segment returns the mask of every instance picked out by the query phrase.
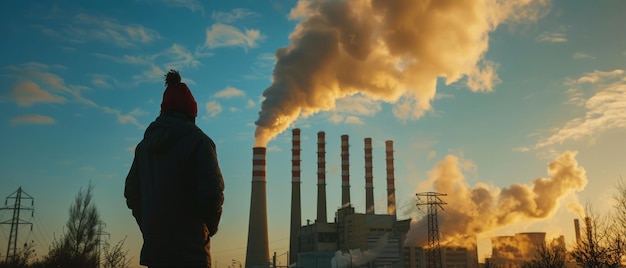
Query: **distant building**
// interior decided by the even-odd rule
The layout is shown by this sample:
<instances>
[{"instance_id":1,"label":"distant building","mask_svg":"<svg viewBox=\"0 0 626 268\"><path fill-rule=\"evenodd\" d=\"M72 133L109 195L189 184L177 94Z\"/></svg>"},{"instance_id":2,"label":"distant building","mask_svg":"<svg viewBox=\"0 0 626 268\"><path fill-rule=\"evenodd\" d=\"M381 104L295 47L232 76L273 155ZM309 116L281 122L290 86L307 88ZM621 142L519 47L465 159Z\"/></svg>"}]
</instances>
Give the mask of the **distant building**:
<instances>
[{"instance_id":1,"label":"distant building","mask_svg":"<svg viewBox=\"0 0 626 268\"><path fill-rule=\"evenodd\" d=\"M542 246L545 246L545 242L546 232L530 232L528 233L518 233L513 236L499 236L491 238L492 246L492 256L487 260L490 265L494 265L498 267L509 268L520 268L524 262L531 260L537 256Z\"/></svg>"},{"instance_id":2,"label":"distant building","mask_svg":"<svg viewBox=\"0 0 626 268\"><path fill-rule=\"evenodd\" d=\"M338 209L334 223L319 222L311 223L301 227L298 235L300 243L298 256L299 262L296 267L329 267L336 252L344 252L343 256L352 262L351 267L401 267L402 260L400 255L401 243L401 234L394 233L395 215L358 214L354 212L354 208L350 206ZM325 262L329 255L328 262Z\"/></svg>"},{"instance_id":3,"label":"distant building","mask_svg":"<svg viewBox=\"0 0 626 268\"><path fill-rule=\"evenodd\" d=\"M410 227L410 219L397 221L395 215L360 214L355 212L352 206L340 208L336 213L335 222L331 223L318 222L310 223L301 227L298 236L300 242L297 267L307 268L316 267L378 267L401 268L426 268L425 250L421 247L405 247L404 242ZM462 247L441 247L443 268L478 268L478 263L476 250ZM333 259L338 252L343 261Z\"/></svg>"}]
</instances>

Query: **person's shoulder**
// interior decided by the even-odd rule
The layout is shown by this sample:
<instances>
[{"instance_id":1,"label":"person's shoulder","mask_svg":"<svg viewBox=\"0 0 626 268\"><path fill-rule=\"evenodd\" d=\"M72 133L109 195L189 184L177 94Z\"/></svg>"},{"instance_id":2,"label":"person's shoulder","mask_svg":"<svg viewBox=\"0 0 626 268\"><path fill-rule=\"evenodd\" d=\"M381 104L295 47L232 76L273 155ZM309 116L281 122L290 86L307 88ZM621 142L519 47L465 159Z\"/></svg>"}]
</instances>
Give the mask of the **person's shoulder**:
<instances>
[{"instance_id":1,"label":"person's shoulder","mask_svg":"<svg viewBox=\"0 0 626 268\"><path fill-rule=\"evenodd\" d=\"M194 134L195 136L204 141L208 142L214 146L214 142L212 138L206 134L203 130L196 125L195 124Z\"/></svg>"}]
</instances>

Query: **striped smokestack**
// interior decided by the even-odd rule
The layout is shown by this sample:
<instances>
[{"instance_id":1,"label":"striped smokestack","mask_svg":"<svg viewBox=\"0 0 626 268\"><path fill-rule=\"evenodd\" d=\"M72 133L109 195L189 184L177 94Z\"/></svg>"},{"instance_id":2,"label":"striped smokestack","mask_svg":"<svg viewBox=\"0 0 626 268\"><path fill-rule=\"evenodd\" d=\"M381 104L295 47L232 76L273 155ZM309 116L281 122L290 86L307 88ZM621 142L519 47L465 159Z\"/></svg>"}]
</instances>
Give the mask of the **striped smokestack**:
<instances>
[{"instance_id":1,"label":"striped smokestack","mask_svg":"<svg viewBox=\"0 0 626 268\"><path fill-rule=\"evenodd\" d=\"M301 149L300 145L301 141L300 136L300 129L296 128L292 130L293 137L292 140L292 187L291 210L291 216L290 237L289 262L293 263L297 261L298 245L298 231L301 226L301 202L300 187L301 181L300 177L301 173L300 164L301 163L300 156Z\"/></svg>"},{"instance_id":2,"label":"striped smokestack","mask_svg":"<svg viewBox=\"0 0 626 268\"><path fill-rule=\"evenodd\" d=\"M368 137L364 139L364 147L365 169L365 179L366 201L366 214L374 214L375 207L374 204L373 181L373 173L372 168L373 170L372 159L372 139Z\"/></svg>"},{"instance_id":3,"label":"striped smokestack","mask_svg":"<svg viewBox=\"0 0 626 268\"><path fill-rule=\"evenodd\" d=\"M246 262L245 261L246 268L265 265L269 264L268 232L267 219L266 192L266 147L253 147L253 163L252 180L251 201L249 219L248 239L247 243Z\"/></svg>"},{"instance_id":4,"label":"striped smokestack","mask_svg":"<svg viewBox=\"0 0 626 268\"><path fill-rule=\"evenodd\" d=\"M351 206L350 201L350 190L349 177L350 179L349 170L349 135L341 135L341 156L342 176L341 174L342 180L342 207L346 207Z\"/></svg>"},{"instance_id":5,"label":"striped smokestack","mask_svg":"<svg viewBox=\"0 0 626 268\"><path fill-rule=\"evenodd\" d=\"M386 147L386 169L387 191L387 211L389 215L396 215L395 191L395 186L394 179L395 181L394 170L394 163L393 146L393 142L394 141L390 140L385 141Z\"/></svg>"},{"instance_id":6,"label":"striped smokestack","mask_svg":"<svg viewBox=\"0 0 626 268\"><path fill-rule=\"evenodd\" d=\"M325 133L321 130L318 134L318 148L317 152L318 160L318 179L317 212L317 221L325 223L327 222L327 216L326 193L325 188L326 184L325 155Z\"/></svg>"}]
</instances>

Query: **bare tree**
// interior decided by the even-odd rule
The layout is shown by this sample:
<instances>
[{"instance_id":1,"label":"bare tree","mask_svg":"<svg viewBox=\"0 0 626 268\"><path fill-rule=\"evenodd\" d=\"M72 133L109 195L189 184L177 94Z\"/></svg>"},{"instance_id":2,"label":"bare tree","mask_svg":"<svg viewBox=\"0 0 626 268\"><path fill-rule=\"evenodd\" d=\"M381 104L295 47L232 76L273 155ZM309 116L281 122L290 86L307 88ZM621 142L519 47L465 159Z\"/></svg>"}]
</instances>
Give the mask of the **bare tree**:
<instances>
[{"instance_id":1,"label":"bare tree","mask_svg":"<svg viewBox=\"0 0 626 268\"><path fill-rule=\"evenodd\" d=\"M602 217L593 212L590 205L587 205L586 212L588 216L585 219L584 223L583 233L571 251L570 256L581 266L589 268L620 267L619 257L616 255L614 246L618 245L619 235L615 235L616 221L612 217L606 216Z\"/></svg>"},{"instance_id":2,"label":"bare tree","mask_svg":"<svg viewBox=\"0 0 626 268\"><path fill-rule=\"evenodd\" d=\"M624 267L626 262L626 182L621 176L616 187L617 193L614 197L615 204L613 214L611 218L613 219L611 226L610 225L611 230L608 231L609 235L609 253L607 257L608 259L607 265L610 267Z\"/></svg>"},{"instance_id":3,"label":"bare tree","mask_svg":"<svg viewBox=\"0 0 626 268\"><path fill-rule=\"evenodd\" d=\"M497 262L490 258L486 258L484 268L504 268L504 264L500 263Z\"/></svg>"},{"instance_id":4,"label":"bare tree","mask_svg":"<svg viewBox=\"0 0 626 268\"><path fill-rule=\"evenodd\" d=\"M621 177L616 187L617 193L614 198L615 202L615 206L614 206L616 214L616 221L621 231L626 230L626 182Z\"/></svg>"},{"instance_id":5,"label":"bare tree","mask_svg":"<svg viewBox=\"0 0 626 268\"><path fill-rule=\"evenodd\" d=\"M65 267L81 267L86 268L97 267L99 257L97 253L98 238L97 227L100 217L98 210L92 200L93 185L89 184L87 191L80 190L69 210L69 218L65 226L66 229L64 235L58 240L54 241L47 256L43 260L44 266Z\"/></svg>"},{"instance_id":6,"label":"bare tree","mask_svg":"<svg viewBox=\"0 0 626 268\"><path fill-rule=\"evenodd\" d=\"M539 248L536 254L532 260L524 262L522 266L524 268L561 268L565 267L565 261L566 255L565 248L560 246L553 243L547 246L544 242Z\"/></svg>"},{"instance_id":7,"label":"bare tree","mask_svg":"<svg viewBox=\"0 0 626 268\"><path fill-rule=\"evenodd\" d=\"M16 256L15 256L7 261L0 261L0 268L25 268L29 267L29 263L35 255L34 245L34 241L31 241L31 243L25 243L22 248L17 250Z\"/></svg>"},{"instance_id":8,"label":"bare tree","mask_svg":"<svg viewBox=\"0 0 626 268\"><path fill-rule=\"evenodd\" d=\"M119 241L115 246L105 249L104 254L102 265L105 268L128 268L130 264L131 260L127 258L128 250L124 250L123 247L126 237Z\"/></svg>"}]
</instances>

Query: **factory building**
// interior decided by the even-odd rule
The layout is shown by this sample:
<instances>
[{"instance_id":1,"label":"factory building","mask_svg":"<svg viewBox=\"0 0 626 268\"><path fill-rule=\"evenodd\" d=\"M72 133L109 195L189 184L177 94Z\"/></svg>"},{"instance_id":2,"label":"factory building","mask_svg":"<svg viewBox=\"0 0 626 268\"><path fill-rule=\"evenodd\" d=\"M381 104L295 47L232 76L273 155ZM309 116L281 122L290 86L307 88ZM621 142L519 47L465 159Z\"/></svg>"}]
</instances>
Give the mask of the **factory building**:
<instances>
[{"instance_id":1,"label":"factory building","mask_svg":"<svg viewBox=\"0 0 626 268\"><path fill-rule=\"evenodd\" d=\"M385 151L387 198L387 214L374 214L374 194L372 168L373 151L371 138L364 138L364 161L366 189L366 208L364 213L357 213L351 203L350 194L350 144L348 135L341 135L341 171L342 203L340 208L336 211L332 222L328 222L326 212L326 166L325 153L326 137L324 132L317 132L317 175L318 181L317 219L300 227L297 233L297 245L292 244L290 248L297 251L295 258L298 267L426 267L424 251L421 247L405 247L404 242L410 227L410 219L398 221L396 217L393 141L389 140L385 141ZM443 267L478 267L476 251L458 247L452 248L442 247L442 259ZM294 128L293 133L293 159L293 178L301 176L294 171L299 170L300 130ZM292 200L292 217L300 217L298 204ZM292 219L292 224L300 219ZM291 188L296 192L300 188ZM298 192L292 196L300 196Z\"/></svg>"},{"instance_id":2,"label":"factory building","mask_svg":"<svg viewBox=\"0 0 626 268\"><path fill-rule=\"evenodd\" d=\"M301 225L301 157L301 130L296 128L292 130L292 180L290 233L289 248L289 262L296 267L404 267L409 268L426 267L425 250L419 247L405 247L404 242L410 227L410 219L398 221L396 216L393 141L389 140L385 141L385 148L387 208L386 214L375 214L372 163L373 153L372 138L364 138L364 155L366 207L364 213L356 212L350 200L350 147L348 135L341 135L341 207L335 212L334 219L328 220L326 213L326 141L325 133L321 131L317 133L317 220ZM266 148L258 147L253 149L253 168L249 231L245 267L270 267L267 227L265 156ZM462 248L452 248L442 247L442 259L443 267L478 267L476 251Z\"/></svg>"}]
</instances>

